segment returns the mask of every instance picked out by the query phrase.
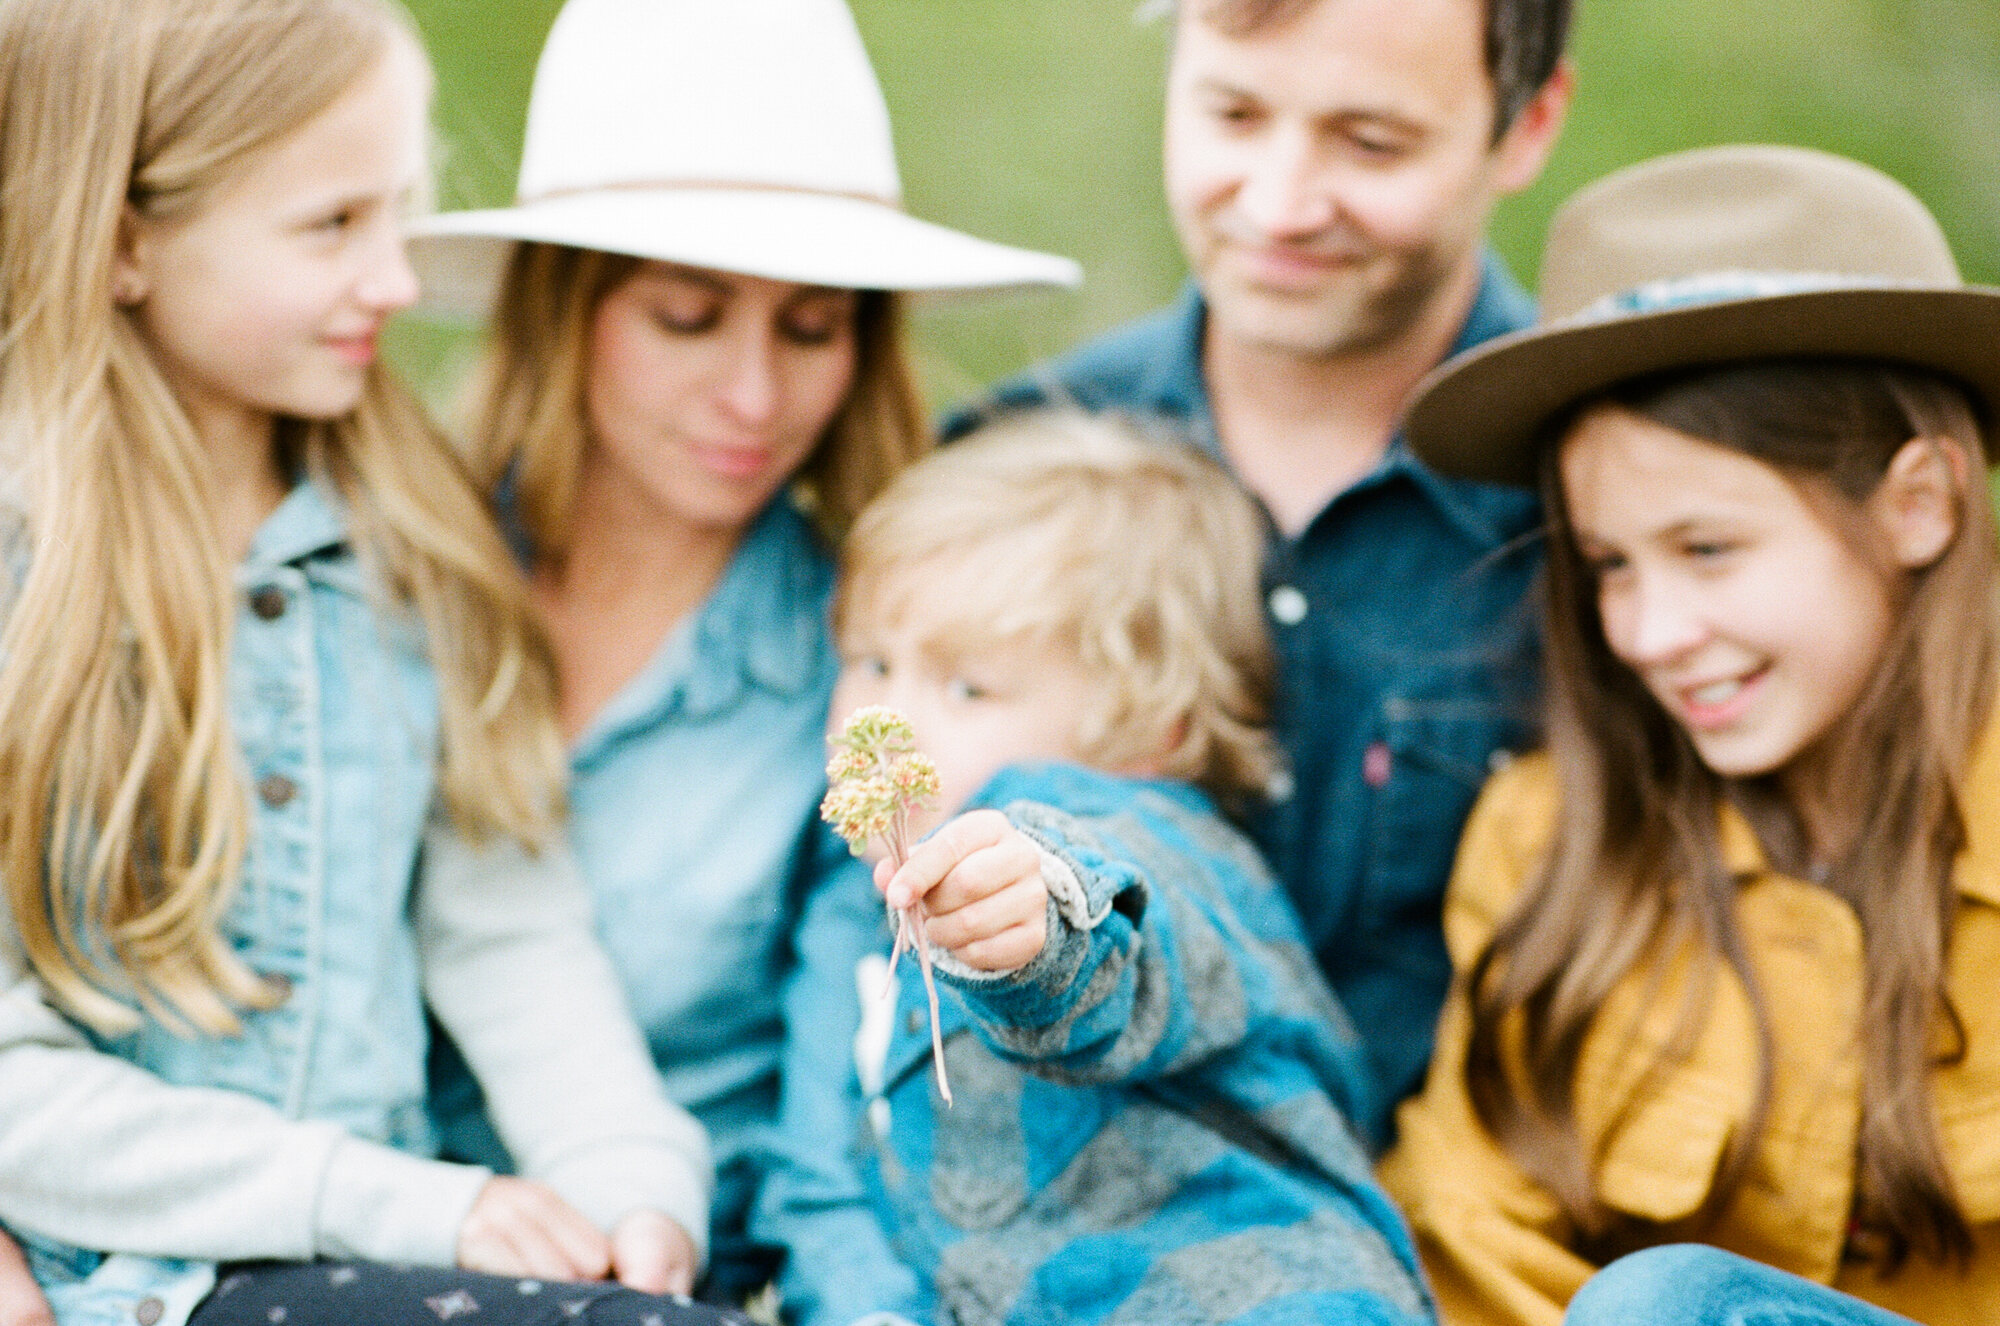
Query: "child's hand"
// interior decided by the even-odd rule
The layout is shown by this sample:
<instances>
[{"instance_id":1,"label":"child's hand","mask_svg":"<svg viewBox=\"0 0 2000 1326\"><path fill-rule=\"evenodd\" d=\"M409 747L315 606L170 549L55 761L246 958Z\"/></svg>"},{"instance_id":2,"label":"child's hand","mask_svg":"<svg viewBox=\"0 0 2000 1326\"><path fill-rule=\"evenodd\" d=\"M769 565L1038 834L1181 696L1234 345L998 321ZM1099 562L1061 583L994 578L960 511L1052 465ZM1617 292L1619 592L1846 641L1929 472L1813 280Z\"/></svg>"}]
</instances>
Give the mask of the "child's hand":
<instances>
[{"instance_id":1,"label":"child's hand","mask_svg":"<svg viewBox=\"0 0 2000 1326\"><path fill-rule=\"evenodd\" d=\"M18 1243L4 1232L0 1230L0 1326L55 1326L53 1315L46 1298L29 1271L24 1254Z\"/></svg>"},{"instance_id":2,"label":"child's hand","mask_svg":"<svg viewBox=\"0 0 2000 1326\"><path fill-rule=\"evenodd\" d=\"M682 1226L658 1210L642 1209L630 1213L619 1222L611 1236L612 1273L625 1287L651 1294L686 1294L691 1292L698 1267L698 1256L694 1243Z\"/></svg>"},{"instance_id":3,"label":"child's hand","mask_svg":"<svg viewBox=\"0 0 2000 1326\"><path fill-rule=\"evenodd\" d=\"M889 905L900 909L921 898L929 917L925 934L967 967L988 972L1013 972L1037 956L1045 943L1047 895L1038 848L997 810L977 810L954 818L912 850L902 868L893 870L886 860L876 866L876 881Z\"/></svg>"},{"instance_id":4,"label":"child's hand","mask_svg":"<svg viewBox=\"0 0 2000 1326\"><path fill-rule=\"evenodd\" d=\"M492 1274L563 1281L602 1280L612 1269L612 1244L594 1224L544 1184L507 1176L495 1176L482 1188L459 1233L456 1258L461 1268Z\"/></svg>"}]
</instances>

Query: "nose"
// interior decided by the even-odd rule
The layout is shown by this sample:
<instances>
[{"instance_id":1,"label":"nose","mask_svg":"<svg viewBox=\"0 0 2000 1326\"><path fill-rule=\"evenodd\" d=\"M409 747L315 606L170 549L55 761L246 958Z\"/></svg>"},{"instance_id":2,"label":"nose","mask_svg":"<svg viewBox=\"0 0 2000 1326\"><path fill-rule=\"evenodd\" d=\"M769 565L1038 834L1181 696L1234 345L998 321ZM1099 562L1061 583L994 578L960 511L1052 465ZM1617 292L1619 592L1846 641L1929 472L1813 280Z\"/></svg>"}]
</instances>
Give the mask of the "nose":
<instances>
[{"instance_id":1,"label":"nose","mask_svg":"<svg viewBox=\"0 0 2000 1326\"><path fill-rule=\"evenodd\" d=\"M909 666L891 666L882 671L850 666L841 673L829 718L829 730L838 730L855 710L867 706L884 706L902 715L911 725L918 749L925 749L925 733L930 721L927 689Z\"/></svg>"},{"instance_id":2,"label":"nose","mask_svg":"<svg viewBox=\"0 0 2000 1326\"><path fill-rule=\"evenodd\" d=\"M356 288L356 297L365 306L383 313L394 312L414 305L420 294L420 282L409 259L405 237L398 227L388 231L373 248L369 262Z\"/></svg>"},{"instance_id":3,"label":"nose","mask_svg":"<svg viewBox=\"0 0 2000 1326\"><path fill-rule=\"evenodd\" d=\"M775 329L760 319L745 319L747 325L730 346L717 391L718 401L727 415L739 425L756 428L769 425L778 413L782 395L779 376L777 335Z\"/></svg>"},{"instance_id":4,"label":"nose","mask_svg":"<svg viewBox=\"0 0 2000 1326\"><path fill-rule=\"evenodd\" d=\"M1706 642L1710 631L1694 590L1674 576L1642 572L1635 573L1632 584L1614 593L1607 593L1600 605L1607 641L1614 653L1633 667L1655 667L1676 662Z\"/></svg>"},{"instance_id":5,"label":"nose","mask_svg":"<svg viewBox=\"0 0 2000 1326\"><path fill-rule=\"evenodd\" d=\"M906 666L894 670L881 687L875 701L901 714L910 723L918 748L922 749L924 730L928 722L926 692L912 669Z\"/></svg>"},{"instance_id":6,"label":"nose","mask_svg":"<svg viewBox=\"0 0 2000 1326\"><path fill-rule=\"evenodd\" d=\"M1282 123L1269 130L1246 165L1235 200L1238 212L1266 238L1283 239L1313 234L1324 229L1335 220L1336 204L1322 172L1310 132L1303 126Z\"/></svg>"}]
</instances>

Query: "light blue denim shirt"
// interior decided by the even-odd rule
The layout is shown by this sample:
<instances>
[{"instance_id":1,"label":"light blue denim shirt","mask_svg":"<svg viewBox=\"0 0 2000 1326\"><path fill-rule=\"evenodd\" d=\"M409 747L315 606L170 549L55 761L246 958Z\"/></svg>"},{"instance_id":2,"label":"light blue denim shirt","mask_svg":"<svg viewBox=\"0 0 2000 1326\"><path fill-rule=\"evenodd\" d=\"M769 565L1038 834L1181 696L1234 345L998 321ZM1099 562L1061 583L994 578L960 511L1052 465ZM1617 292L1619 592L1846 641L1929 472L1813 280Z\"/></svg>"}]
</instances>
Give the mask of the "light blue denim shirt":
<instances>
[{"instance_id":1,"label":"light blue denim shirt","mask_svg":"<svg viewBox=\"0 0 2000 1326\"><path fill-rule=\"evenodd\" d=\"M791 965L791 931L804 895L829 874L863 870L817 819L824 783L826 712L838 667L826 612L834 581L832 559L806 519L782 497L759 515L705 603L668 636L649 663L602 710L572 751L571 839L594 897L600 930L671 1097L709 1128L718 1169L717 1242L725 1241L754 1180L745 1168L775 1113L783 1027L780 984ZM499 1167L507 1158L481 1120L464 1069L441 1061L434 1102L451 1156Z\"/></svg>"},{"instance_id":2,"label":"light blue denim shirt","mask_svg":"<svg viewBox=\"0 0 2000 1326\"><path fill-rule=\"evenodd\" d=\"M230 718L252 789L252 836L242 885L221 926L243 961L287 995L278 1008L244 1013L242 1036L182 1038L150 1020L134 1035L99 1041L99 1047L177 1084L226 1088L262 1099L291 1118L333 1121L362 1138L423 1155L435 1150L424 1107L426 1034L410 905L418 853L433 795L439 721L436 681L415 620L384 609L347 541L338 499L311 480L296 487L261 527L235 576L238 590L229 675ZM208 1263L90 1253L28 1238L31 1261L64 1326L171 1325L185 1318L213 1281Z\"/></svg>"}]
</instances>

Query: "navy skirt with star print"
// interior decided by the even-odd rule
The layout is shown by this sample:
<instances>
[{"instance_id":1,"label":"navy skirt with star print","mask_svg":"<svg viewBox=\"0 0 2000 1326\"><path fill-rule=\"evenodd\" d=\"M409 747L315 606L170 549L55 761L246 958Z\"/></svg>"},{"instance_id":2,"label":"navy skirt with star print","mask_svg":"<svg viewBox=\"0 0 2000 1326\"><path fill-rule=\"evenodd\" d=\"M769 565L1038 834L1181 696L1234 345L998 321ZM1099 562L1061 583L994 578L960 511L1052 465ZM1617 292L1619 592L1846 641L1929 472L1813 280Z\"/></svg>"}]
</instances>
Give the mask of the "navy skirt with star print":
<instances>
[{"instance_id":1,"label":"navy skirt with star print","mask_svg":"<svg viewBox=\"0 0 2000 1326\"><path fill-rule=\"evenodd\" d=\"M750 1326L743 1315L682 1297L644 1294L609 1282L574 1283L496 1276L454 1269L396 1267L365 1263L265 1263L225 1268L214 1291L193 1313L189 1326L435 1326L445 1322L468 1326Z\"/></svg>"}]
</instances>

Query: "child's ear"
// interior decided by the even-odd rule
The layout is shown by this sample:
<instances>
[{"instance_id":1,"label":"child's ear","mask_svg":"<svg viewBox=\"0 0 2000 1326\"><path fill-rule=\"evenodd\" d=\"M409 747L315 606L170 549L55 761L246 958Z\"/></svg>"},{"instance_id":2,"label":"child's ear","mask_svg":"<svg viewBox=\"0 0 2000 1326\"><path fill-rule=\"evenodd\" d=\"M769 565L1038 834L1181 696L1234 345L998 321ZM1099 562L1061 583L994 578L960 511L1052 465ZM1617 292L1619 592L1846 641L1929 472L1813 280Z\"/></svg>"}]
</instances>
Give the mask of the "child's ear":
<instances>
[{"instance_id":1,"label":"child's ear","mask_svg":"<svg viewBox=\"0 0 2000 1326\"><path fill-rule=\"evenodd\" d=\"M1966 489L1969 466L1964 448L1950 438L1917 437L1904 444L1892 459L1880 483L1868 499L1869 511L1886 539L1887 548L1896 565L1907 570L1917 570L1936 561L1950 545L1958 530L1961 498Z\"/></svg>"},{"instance_id":2,"label":"child's ear","mask_svg":"<svg viewBox=\"0 0 2000 1326\"><path fill-rule=\"evenodd\" d=\"M113 299L118 305L129 308L144 302L150 288L148 265L151 247L146 225L131 206L126 204L120 219L111 286Z\"/></svg>"},{"instance_id":3,"label":"child's ear","mask_svg":"<svg viewBox=\"0 0 2000 1326\"><path fill-rule=\"evenodd\" d=\"M1156 750L1128 761L1113 772L1132 777L1150 779L1163 777L1174 757L1186 740L1191 726L1190 717L1184 714L1168 730Z\"/></svg>"}]
</instances>

